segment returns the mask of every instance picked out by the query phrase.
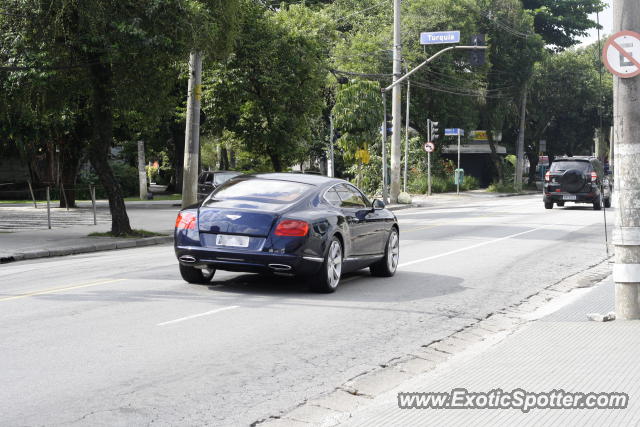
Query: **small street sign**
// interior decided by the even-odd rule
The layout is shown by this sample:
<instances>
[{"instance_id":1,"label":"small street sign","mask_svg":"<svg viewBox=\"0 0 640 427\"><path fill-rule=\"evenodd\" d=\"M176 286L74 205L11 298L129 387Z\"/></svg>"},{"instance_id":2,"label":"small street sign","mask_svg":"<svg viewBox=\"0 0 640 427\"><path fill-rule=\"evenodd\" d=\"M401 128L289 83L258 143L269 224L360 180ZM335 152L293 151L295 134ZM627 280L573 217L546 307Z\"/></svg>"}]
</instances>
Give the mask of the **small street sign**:
<instances>
[{"instance_id":1,"label":"small street sign","mask_svg":"<svg viewBox=\"0 0 640 427\"><path fill-rule=\"evenodd\" d=\"M460 31L446 31L444 32L424 32L420 34L420 44L423 45L439 44L460 43Z\"/></svg>"},{"instance_id":2,"label":"small street sign","mask_svg":"<svg viewBox=\"0 0 640 427\"><path fill-rule=\"evenodd\" d=\"M434 151L435 149L435 144L432 142L426 142L424 145L424 150L428 153L430 153Z\"/></svg>"},{"instance_id":3,"label":"small street sign","mask_svg":"<svg viewBox=\"0 0 640 427\"><path fill-rule=\"evenodd\" d=\"M640 34L632 31L622 31L611 36L606 43L603 49L603 61L608 70L613 74L622 78L631 78L640 75Z\"/></svg>"},{"instance_id":4,"label":"small street sign","mask_svg":"<svg viewBox=\"0 0 640 427\"><path fill-rule=\"evenodd\" d=\"M456 136L461 135L459 136L464 136L464 130L459 128L448 128L450 129L445 129L445 136Z\"/></svg>"}]
</instances>

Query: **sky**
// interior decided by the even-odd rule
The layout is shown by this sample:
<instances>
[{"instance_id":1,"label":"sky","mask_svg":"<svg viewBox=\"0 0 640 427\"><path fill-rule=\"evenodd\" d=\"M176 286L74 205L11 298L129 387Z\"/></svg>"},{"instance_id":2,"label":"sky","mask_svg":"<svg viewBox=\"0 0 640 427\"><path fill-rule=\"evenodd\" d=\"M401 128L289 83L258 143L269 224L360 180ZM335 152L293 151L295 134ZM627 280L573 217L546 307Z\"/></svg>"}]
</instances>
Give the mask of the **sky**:
<instances>
[{"instance_id":1,"label":"sky","mask_svg":"<svg viewBox=\"0 0 640 427\"><path fill-rule=\"evenodd\" d=\"M600 23L603 27L603 30L601 30L601 36L610 35L612 32L613 21L612 8L612 4L613 0L605 0L604 2L610 6L604 10L600 15ZM598 30L594 29L590 31L588 36L581 38L581 45L585 45L590 44L597 41L597 31ZM596 22L596 14L590 17Z\"/></svg>"}]
</instances>

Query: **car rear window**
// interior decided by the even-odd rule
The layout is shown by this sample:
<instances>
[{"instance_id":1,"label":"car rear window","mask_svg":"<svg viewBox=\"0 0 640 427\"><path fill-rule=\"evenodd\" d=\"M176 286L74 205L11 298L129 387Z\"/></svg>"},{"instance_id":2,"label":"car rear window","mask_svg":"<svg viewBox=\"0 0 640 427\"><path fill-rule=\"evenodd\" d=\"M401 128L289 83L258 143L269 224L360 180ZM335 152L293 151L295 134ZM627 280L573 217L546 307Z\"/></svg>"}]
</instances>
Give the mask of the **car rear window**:
<instances>
[{"instance_id":1,"label":"car rear window","mask_svg":"<svg viewBox=\"0 0 640 427\"><path fill-rule=\"evenodd\" d=\"M589 161L576 161L578 160L564 161L560 160L560 161L553 162L551 168L551 172L563 172L570 169L576 169L584 173L591 172L591 165Z\"/></svg>"},{"instance_id":2,"label":"car rear window","mask_svg":"<svg viewBox=\"0 0 640 427\"><path fill-rule=\"evenodd\" d=\"M237 173L218 173L214 175L214 184L219 185L225 182L234 177L240 175Z\"/></svg>"},{"instance_id":3,"label":"car rear window","mask_svg":"<svg viewBox=\"0 0 640 427\"><path fill-rule=\"evenodd\" d=\"M289 203L294 202L301 198L303 194L310 190L314 186L303 183L255 178L238 180L225 184L212 193L211 198L217 200L229 200L234 199L264 201L272 203Z\"/></svg>"}]
</instances>

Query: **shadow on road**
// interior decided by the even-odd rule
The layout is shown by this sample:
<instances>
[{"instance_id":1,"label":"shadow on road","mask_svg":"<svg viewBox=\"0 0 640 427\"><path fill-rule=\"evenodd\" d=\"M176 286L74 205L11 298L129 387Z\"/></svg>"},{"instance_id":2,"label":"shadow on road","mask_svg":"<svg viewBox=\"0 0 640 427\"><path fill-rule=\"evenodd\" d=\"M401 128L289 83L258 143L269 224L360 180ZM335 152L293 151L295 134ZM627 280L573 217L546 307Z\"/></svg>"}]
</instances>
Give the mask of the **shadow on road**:
<instances>
[{"instance_id":1,"label":"shadow on road","mask_svg":"<svg viewBox=\"0 0 640 427\"><path fill-rule=\"evenodd\" d=\"M393 278L382 278L372 277L367 270L344 274L337 292L330 294L319 294L311 292L304 278L249 274L240 275L227 280L213 280L209 288L212 292L253 296L281 296L302 298L314 300L381 302L408 301L436 297L461 292L467 289L462 285L463 279L456 277L430 274L421 272L398 271Z\"/></svg>"}]
</instances>

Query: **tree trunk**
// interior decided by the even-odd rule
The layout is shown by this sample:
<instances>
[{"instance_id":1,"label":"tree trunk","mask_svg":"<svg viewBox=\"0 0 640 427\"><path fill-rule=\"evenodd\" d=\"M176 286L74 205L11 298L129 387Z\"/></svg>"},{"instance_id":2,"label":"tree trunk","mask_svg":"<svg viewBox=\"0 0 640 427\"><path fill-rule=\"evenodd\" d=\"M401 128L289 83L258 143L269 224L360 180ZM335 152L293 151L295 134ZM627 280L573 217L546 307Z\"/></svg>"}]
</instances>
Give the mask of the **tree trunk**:
<instances>
[{"instance_id":1,"label":"tree trunk","mask_svg":"<svg viewBox=\"0 0 640 427\"><path fill-rule=\"evenodd\" d=\"M504 181L504 173L502 159L497 152L495 145L494 138L492 130L487 130L488 140L491 152L490 157L496 169L498 176L498 183L503 185Z\"/></svg>"},{"instance_id":2,"label":"tree trunk","mask_svg":"<svg viewBox=\"0 0 640 427\"><path fill-rule=\"evenodd\" d=\"M110 66L100 63L98 58L91 58L93 65L91 66L92 94L93 135L89 147L89 158L100 179L102 185L107 193L112 221L111 233L115 236L125 235L132 232L120 186L116 180L108 162L108 158L113 136L112 95L112 72Z\"/></svg>"},{"instance_id":3,"label":"tree trunk","mask_svg":"<svg viewBox=\"0 0 640 427\"><path fill-rule=\"evenodd\" d=\"M64 198L61 194L60 201L60 208L68 208L76 208L76 193L75 188L77 175L82 158L83 144L80 138L75 138L71 140L68 139L59 144L60 150L60 179L64 189Z\"/></svg>"},{"instance_id":4,"label":"tree trunk","mask_svg":"<svg viewBox=\"0 0 640 427\"><path fill-rule=\"evenodd\" d=\"M221 145L220 150L219 169L222 170L228 170L229 168L228 151L226 147L222 146Z\"/></svg>"},{"instance_id":5,"label":"tree trunk","mask_svg":"<svg viewBox=\"0 0 640 427\"><path fill-rule=\"evenodd\" d=\"M276 154L269 153L269 156L273 167L275 172L281 172L282 170L282 166L281 161L278 155Z\"/></svg>"},{"instance_id":6,"label":"tree trunk","mask_svg":"<svg viewBox=\"0 0 640 427\"><path fill-rule=\"evenodd\" d=\"M528 179L529 184L535 184L536 180L536 174L537 166L539 162L539 156L537 152L533 151L527 151L526 154L529 160L530 165Z\"/></svg>"}]
</instances>

